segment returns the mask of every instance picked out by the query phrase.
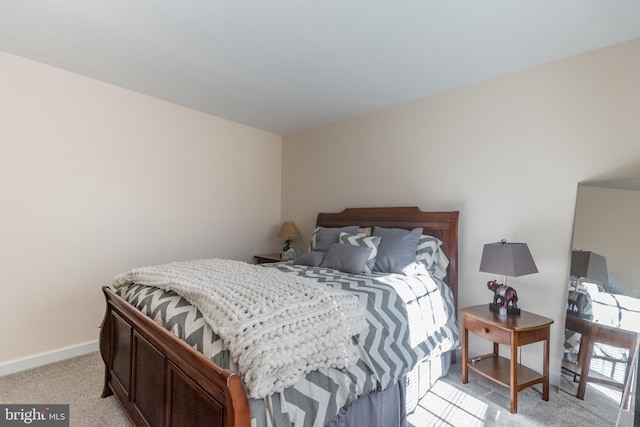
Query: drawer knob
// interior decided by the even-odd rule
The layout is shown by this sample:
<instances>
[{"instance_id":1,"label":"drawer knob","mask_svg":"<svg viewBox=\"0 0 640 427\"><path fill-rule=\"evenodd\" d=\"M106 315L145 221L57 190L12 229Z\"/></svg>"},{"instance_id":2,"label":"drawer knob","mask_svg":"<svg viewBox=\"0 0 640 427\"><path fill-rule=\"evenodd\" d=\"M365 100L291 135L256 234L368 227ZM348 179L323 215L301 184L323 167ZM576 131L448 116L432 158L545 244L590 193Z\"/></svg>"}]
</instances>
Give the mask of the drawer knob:
<instances>
[{"instance_id":1,"label":"drawer knob","mask_svg":"<svg viewBox=\"0 0 640 427\"><path fill-rule=\"evenodd\" d=\"M487 333L489 333L489 329L487 328L482 328L482 332L486 334Z\"/></svg>"}]
</instances>

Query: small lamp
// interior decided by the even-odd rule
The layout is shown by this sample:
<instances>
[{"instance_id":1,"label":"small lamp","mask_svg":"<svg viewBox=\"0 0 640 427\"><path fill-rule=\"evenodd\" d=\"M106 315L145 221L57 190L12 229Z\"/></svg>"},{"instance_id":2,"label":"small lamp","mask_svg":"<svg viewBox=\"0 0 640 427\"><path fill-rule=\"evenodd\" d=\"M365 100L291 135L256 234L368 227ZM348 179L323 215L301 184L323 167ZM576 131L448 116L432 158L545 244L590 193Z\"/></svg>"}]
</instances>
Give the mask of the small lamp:
<instances>
[{"instance_id":1,"label":"small lamp","mask_svg":"<svg viewBox=\"0 0 640 427\"><path fill-rule=\"evenodd\" d=\"M591 320L593 316L590 313L590 308L591 300L589 294L580 292L581 279L586 279L590 282L603 285L609 285L608 272L605 257L592 251L573 250L571 260L570 274L576 278L576 282L574 291L569 291L567 313Z\"/></svg>"},{"instance_id":2,"label":"small lamp","mask_svg":"<svg viewBox=\"0 0 640 427\"><path fill-rule=\"evenodd\" d=\"M526 243L508 243L503 238L501 242L485 244L483 250L480 267L480 272L485 272L503 275L504 280L502 285L497 284L495 280L488 282L487 287L494 292L494 301L490 305L490 310L503 312L499 309L504 308L507 314L520 314L520 310L517 306L517 294L515 290L507 285L507 276L516 277L539 272L537 268L528 247Z\"/></svg>"},{"instance_id":3,"label":"small lamp","mask_svg":"<svg viewBox=\"0 0 640 427\"><path fill-rule=\"evenodd\" d=\"M609 282L606 261L606 257L591 251L573 250L572 253L570 273L571 275L576 277L576 283L575 290L577 293L580 289L580 282L582 278L586 278L590 282L604 285L608 285Z\"/></svg>"},{"instance_id":4,"label":"small lamp","mask_svg":"<svg viewBox=\"0 0 640 427\"><path fill-rule=\"evenodd\" d=\"M277 235L276 236L286 238L283 242L282 255L283 259L289 259L295 257L295 253L291 246L292 243L295 239L300 237L301 235L294 222L288 221L282 223L282 225Z\"/></svg>"}]
</instances>

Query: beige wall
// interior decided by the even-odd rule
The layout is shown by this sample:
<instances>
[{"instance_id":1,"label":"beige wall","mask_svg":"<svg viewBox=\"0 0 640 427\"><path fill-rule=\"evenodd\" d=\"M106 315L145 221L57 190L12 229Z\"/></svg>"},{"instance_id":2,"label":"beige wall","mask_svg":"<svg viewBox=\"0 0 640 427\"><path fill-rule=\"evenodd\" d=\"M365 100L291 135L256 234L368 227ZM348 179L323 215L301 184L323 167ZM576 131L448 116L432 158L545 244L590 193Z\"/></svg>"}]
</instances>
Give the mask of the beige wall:
<instances>
[{"instance_id":1,"label":"beige wall","mask_svg":"<svg viewBox=\"0 0 640 427\"><path fill-rule=\"evenodd\" d=\"M509 241L528 243L540 273L511 279L510 284L518 289L521 308L555 319L552 331L552 381L558 382L561 347L577 183L588 179L634 175L640 164L640 39L533 68L405 104L283 137L283 216L295 221L308 238L317 211L337 211L346 207L369 206L417 205L424 210L460 210L460 307L488 303L491 296L486 287L486 282L497 277L478 271L483 244L505 238ZM541 367L540 344L524 347L522 362L533 367ZM473 340L471 350L480 353L490 349L486 342ZM394 85L393 80L380 83Z\"/></svg>"},{"instance_id":2,"label":"beige wall","mask_svg":"<svg viewBox=\"0 0 640 427\"><path fill-rule=\"evenodd\" d=\"M485 304L491 297L484 284L494 276L478 272L482 244L504 238L528 243L541 273L510 280L518 290L522 308L556 319L552 332L552 375L559 373L560 346L577 181L636 175L640 165L640 39L285 137L283 138L0 52L0 216L1 302L0 362L96 339L103 308L99 287L109 283L114 275L131 267L174 260L218 256L249 260L252 254L276 249L273 236L281 218L294 220L308 239L317 211L334 211L353 206L417 205L425 210L460 210L460 305ZM540 366L538 343L524 349L523 364ZM471 351L482 352L488 349L485 342L474 340Z\"/></svg>"},{"instance_id":3,"label":"beige wall","mask_svg":"<svg viewBox=\"0 0 640 427\"><path fill-rule=\"evenodd\" d=\"M640 267L638 263L640 259L640 191L593 187L581 184L578 189L574 230L573 245L574 249L594 251L606 257L608 273L625 294L635 297L640 297Z\"/></svg>"},{"instance_id":4,"label":"beige wall","mask_svg":"<svg viewBox=\"0 0 640 427\"><path fill-rule=\"evenodd\" d=\"M98 329L104 309L100 287L109 284L116 274L135 266L195 258L222 257L249 260L254 253L274 251L280 242L274 237L280 221L281 137L0 52L0 302L0 363L97 339Z\"/></svg>"}]
</instances>

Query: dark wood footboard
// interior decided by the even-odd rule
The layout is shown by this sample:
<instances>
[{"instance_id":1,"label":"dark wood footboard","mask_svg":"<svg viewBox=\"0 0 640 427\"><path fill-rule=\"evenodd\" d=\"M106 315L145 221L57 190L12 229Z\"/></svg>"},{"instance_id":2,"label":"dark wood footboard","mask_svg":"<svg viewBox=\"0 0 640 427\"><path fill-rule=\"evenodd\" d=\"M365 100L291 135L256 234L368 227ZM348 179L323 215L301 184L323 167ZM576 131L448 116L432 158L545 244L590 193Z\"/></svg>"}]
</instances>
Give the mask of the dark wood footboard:
<instances>
[{"instance_id":1,"label":"dark wood footboard","mask_svg":"<svg viewBox=\"0 0 640 427\"><path fill-rule=\"evenodd\" d=\"M215 426L226 427L250 425L250 414L247 397L240 378L232 372L221 368L146 316L117 295L108 287L103 287L107 306L100 333L100 352L105 364L105 382L102 397L115 395L133 424L137 426Z\"/></svg>"}]
</instances>

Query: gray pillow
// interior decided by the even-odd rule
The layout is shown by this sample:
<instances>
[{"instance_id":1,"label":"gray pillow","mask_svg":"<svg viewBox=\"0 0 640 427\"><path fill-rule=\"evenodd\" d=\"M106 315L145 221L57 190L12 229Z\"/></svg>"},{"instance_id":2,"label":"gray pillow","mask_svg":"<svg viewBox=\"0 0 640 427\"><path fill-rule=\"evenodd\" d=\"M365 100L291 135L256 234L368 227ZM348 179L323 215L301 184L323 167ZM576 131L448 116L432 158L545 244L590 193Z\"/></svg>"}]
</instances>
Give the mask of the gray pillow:
<instances>
[{"instance_id":1,"label":"gray pillow","mask_svg":"<svg viewBox=\"0 0 640 427\"><path fill-rule=\"evenodd\" d=\"M293 265L303 265L316 267L320 265L324 260L327 252L315 251L310 251L303 253L299 256L293 261Z\"/></svg>"},{"instance_id":2,"label":"gray pillow","mask_svg":"<svg viewBox=\"0 0 640 427\"><path fill-rule=\"evenodd\" d=\"M335 228L328 228L320 227L315 230L311 240L311 251L321 251L328 252L333 243L338 243L340 233L347 233L350 235L355 235L358 231L358 226L345 226L347 227Z\"/></svg>"},{"instance_id":3,"label":"gray pillow","mask_svg":"<svg viewBox=\"0 0 640 427\"><path fill-rule=\"evenodd\" d=\"M366 264L372 249L368 247L349 245L351 244L334 243L327 253L325 258L320 267L333 269L348 273L357 274L364 273Z\"/></svg>"},{"instance_id":4,"label":"gray pillow","mask_svg":"<svg viewBox=\"0 0 640 427\"><path fill-rule=\"evenodd\" d=\"M374 268L374 272L405 274L407 267L416 262L416 252L419 240L423 230L422 228L416 228L410 231L396 228L391 228L375 227L373 231L372 235L381 237L375 264Z\"/></svg>"},{"instance_id":5,"label":"gray pillow","mask_svg":"<svg viewBox=\"0 0 640 427\"><path fill-rule=\"evenodd\" d=\"M350 244L350 245L367 247L371 249L371 252L366 263L364 273L372 273L375 263L377 254L377 249L379 245L381 238L377 236L367 236L363 234L358 234L354 236L345 233L341 233L339 239L339 243Z\"/></svg>"}]
</instances>

